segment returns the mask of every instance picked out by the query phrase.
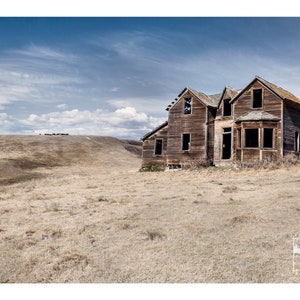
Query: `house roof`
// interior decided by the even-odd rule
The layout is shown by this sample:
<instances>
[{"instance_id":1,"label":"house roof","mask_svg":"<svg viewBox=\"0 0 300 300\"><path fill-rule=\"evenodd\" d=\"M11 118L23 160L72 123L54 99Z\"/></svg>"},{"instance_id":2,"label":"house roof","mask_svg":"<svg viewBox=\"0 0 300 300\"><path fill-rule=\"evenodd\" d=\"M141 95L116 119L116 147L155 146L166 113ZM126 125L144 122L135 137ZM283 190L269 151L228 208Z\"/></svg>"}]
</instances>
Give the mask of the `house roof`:
<instances>
[{"instance_id":1,"label":"house roof","mask_svg":"<svg viewBox=\"0 0 300 300\"><path fill-rule=\"evenodd\" d=\"M269 89L279 97L283 100L287 100L300 104L300 99L299 99L291 93L287 91L282 88L277 86L274 84L269 82L262 78L258 76L254 76L256 77L242 90L231 100L231 103L238 99L239 96L246 90L256 81L258 81L263 85Z\"/></svg>"},{"instance_id":2,"label":"house roof","mask_svg":"<svg viewBox=\"0 0 300 300\"><path fill-rule=\"evenodd\" d=\"M166 121L151 131L144 135L141 139L143 141L145 140L158 131L168 125L168 121Z\"/></svg>"},{"instance_id":3,"label":"house roof","mask_svg":"<svg viewBox=\"0 0 300 300\"><path fill-rule=\"evenodd\" d=\"M221 101L223 98L225 94L226 93L230 99L233 99L236 95L237 97L238 93L242 90L237 90L229 86L225 86L225 88L224 88L222 93L220 94L221 96L219 98L218 107L220 106L221 102Z\"/></svg>"},{"instance_id":4,"label":"house roof","mask_svg":"<svg viewBox=\"0 0 300 300\"><path fill-rule=\"evenodd\" d=\"M220 92L219 94L207 95L201 92L189 87L187 87L182 90L182 91L171 105L168 106L166 110L168 110L176 104L178 100L186 91L190 91L193 94L205 105L211 107L217 107L220 100L220 98L222 94Z\"/></svg>"},{"instance_id":5,"label":"house roof","mask_svg":"<svg viewBox=\"0 0 300 300\"><path fill-rule=\"evenodd\" d=\"M277 86L274 84L269 82L262 78L258 76L256 76L257 79L274 92L281 98L284 100L290 100L292 101L300 104L300 99L299 99L291 93L288 91L282 88Z\"/></svg>"},{"instance_id":6,"label":"house roof","mask_svg":"<svg viewBox=\"0 0 300 300\"><path fill-rule=\"evenodd\" d=\"M207 95L201 92L194 89L188 87L187 89L189 90L205 104L205 105L213 107L217 107L218 104L221 96L220 92L219 94Z\"/></svg>"},{"instance_id":7,"label":"house roof","mask_svg":"<svg viewBox=\"0 0 300 300\"><path fill-rule=\"evenodd\" d=\"M278 121L281 119L276 116L264 111L251 111L237 118L235 122L237 123L245 121Z\"/></svg>"}]
</instances>

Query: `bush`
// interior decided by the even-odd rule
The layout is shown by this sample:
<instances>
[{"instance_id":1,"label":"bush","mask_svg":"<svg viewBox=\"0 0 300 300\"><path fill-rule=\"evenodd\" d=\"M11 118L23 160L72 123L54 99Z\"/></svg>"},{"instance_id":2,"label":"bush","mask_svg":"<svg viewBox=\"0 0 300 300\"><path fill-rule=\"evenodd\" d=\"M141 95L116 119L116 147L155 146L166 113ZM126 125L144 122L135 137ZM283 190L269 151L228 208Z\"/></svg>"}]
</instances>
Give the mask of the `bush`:
<instances>
[{"instance_id":1,"label":"bush","mask_svg":"<svg viewBox=\"0 0 300 300\"><path fill-rule=\"evenodd\" d=\"M143 167L139 170L142 172L160 172L164 171L164 168L162 166L154 165L153 166Z\"/></svg>"}]
</instances>

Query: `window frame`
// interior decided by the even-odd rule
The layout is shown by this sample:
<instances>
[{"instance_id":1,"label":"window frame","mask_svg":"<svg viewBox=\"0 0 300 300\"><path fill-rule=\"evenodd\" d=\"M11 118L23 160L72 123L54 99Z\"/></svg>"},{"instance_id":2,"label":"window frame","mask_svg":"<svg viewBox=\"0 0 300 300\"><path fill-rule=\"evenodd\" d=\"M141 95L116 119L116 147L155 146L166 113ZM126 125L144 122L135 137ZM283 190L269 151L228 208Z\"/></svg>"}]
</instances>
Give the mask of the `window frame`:
<instances>
[{"instance_id":1,"label":"window frame","mask_svg":"<svg viewBox=\"0 0 300 300\"><path fill-rule=\"evenodd\" d=\"M245 128L244 131L244 148L249 149L259 149L260 147L260 132L259 128ZM249 138L247 138L247 132L251 131L249 130L253 131L257 131L257 146L255 146L251 145L247 146L247 140L248 142Z\"/></svg>"},{"instance_id":2,"label":"window frame","mask_svg":"<svg viewBox=\"0 0 300 300\"><path fill-rule=\"evenodd\" d=\"M225 117L231 117L232 115L232 104L230 103L231 99L229 97L228 99L224 99L223 102L223 107L222 116ZM225 116L225 102L227 102L226 107L230 107L230 114L226 114Z\"/></svg>"},{"instance_id":3,"label":"window frame","mask_svg":"<svg viewBox=\"0 0 300 300\"><path fill-rule=\"evenodd\" d=\"M191 143L191 134L189 133L182 133L181 142L181 150L184 151L190 151ZM188 136L189 138L188 137L188 142L185 142L185 138L183 137ZM186 148L185 150L186 147L183 147L187 144L187 150Z\"/></svg>"},{"instance_id":4,"label":"window frame","mask_svg":"<svg viewBox=\"0 0 300 300\"><path fill-rule=\"evenodd\" d=\"M274 149L275 147L275 141L274 136L275 132L275 128L267 127L263 127L262 130L262 148L265 149ZM265 130L272 130L272 136L271 134L272 140L271 138L272 142L272 146L271 147L267 147L265 144L265 139L266 135L265 134Z\"/></svg>"},{"instance_id":5,"label":"window frame","mask_svg":"<svg viewBox=\"0 0 300 300\"><path fill-rule=\"evenodd\" d=\"M257 89L252 89L252 108L255 109L259 109L263 108L263 89L261 88L255 88ZM254 98L256 98L255 93L256 91L260 91L261 92L260 96L260 100ZM258 101L260 101L260 106L259 106L256 104L254 104Z\"/></svg>"},{"instance_id":6,"label":"window frame","mask_svg":"<svg viewBox=\"0 0 300 300\"><path fill-rule=\"evenodd\" d=\"M186 115L191 115L192 113L192 105L193 101L192 97L185 97L184 99L184 103L183 114ZM188 106L187 103L188 99L189 101Z\"/></svg>"},{"instance_id":7,"label":"window frame","mask_svg":"<svg viewBox=\"0 0 300 300\"><path fill-rule=\"evenodd\" d=\"M154 155L157 156L162 156L163 150L163 140L162 138L159 138L155 139ZM160 153L157 153L158 144L159 140L161 142L160 151L161 149Z\"/></svg>"}]
</instances>

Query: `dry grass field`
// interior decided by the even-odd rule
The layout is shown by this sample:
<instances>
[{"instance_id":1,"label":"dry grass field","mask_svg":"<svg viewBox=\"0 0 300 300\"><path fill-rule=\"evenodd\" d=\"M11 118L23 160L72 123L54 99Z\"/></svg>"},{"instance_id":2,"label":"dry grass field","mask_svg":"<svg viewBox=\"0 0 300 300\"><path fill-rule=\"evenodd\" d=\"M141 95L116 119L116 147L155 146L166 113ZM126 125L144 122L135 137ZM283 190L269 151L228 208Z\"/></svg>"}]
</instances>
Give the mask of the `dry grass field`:
<instances>
[{"instance_id":1,"label":"dry grass field","mask_svg":"<svg viewBox=\"0 0 300 300\"><path fill-rule=\"evenodd\" d=\"M292 237L300 233L300 165L278 168L233 170L228 168L210 168L191 171L163 172L138 172L141 162L139 156L140 147L137 142L119 140L106 137L62 136L0 136L0 282L40 283L133 283L275 283L300 282L300 275L292 271Z\"/></svg>"}]
</instances>

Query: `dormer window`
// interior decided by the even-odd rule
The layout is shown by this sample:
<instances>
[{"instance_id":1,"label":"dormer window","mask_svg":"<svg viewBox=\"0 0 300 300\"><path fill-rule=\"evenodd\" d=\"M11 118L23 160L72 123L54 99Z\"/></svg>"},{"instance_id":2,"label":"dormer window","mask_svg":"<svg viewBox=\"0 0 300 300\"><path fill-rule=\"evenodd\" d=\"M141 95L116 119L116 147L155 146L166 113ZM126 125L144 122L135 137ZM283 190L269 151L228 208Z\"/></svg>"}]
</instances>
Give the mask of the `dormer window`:
<instances>
[{"instance_id":1,"label":"dormer window","mask_svg":"<svg viewBox=\"0 0 300 300\"><path fill-rule=\"evenodd\" d=\"M253 89L253 108L262 108L262 89Z\"/></svg>"},{"instance_id":2,"label":"dormer window","mask_svg":"<svg viewBox=\"0 0 300 300\"><path fill-rule=\"evenodd\" d=\"M192 98L190 97L186 98L184 98L184 114L191 114L192 106Z\"/></svg>"},{"instance_id":3,"label":"dormer window","mask_svg":"<svg viewBox=\"0 0 300 300\"><path fill-rule=\"evenodd\" d=\"M223 116L231 116L231 106L230 99L224 99L223 104Z\"/></svg>"}]
</instances>

